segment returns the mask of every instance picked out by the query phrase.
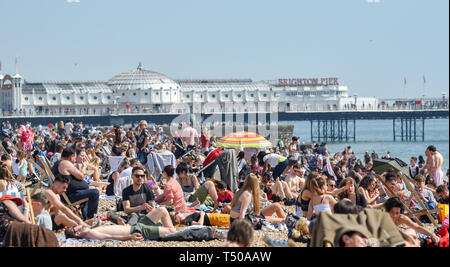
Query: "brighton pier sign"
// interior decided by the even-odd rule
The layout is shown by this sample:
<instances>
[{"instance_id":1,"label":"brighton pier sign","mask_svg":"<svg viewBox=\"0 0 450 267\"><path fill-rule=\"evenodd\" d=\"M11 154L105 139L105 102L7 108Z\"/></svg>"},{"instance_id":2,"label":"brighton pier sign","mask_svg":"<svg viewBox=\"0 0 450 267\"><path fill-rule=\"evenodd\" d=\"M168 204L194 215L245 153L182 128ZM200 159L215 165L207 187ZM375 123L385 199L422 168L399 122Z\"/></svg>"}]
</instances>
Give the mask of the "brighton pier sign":
<instances>
[{"instance_id":1,"label":"brighton pier sign","mask_svg":"<svg viewBox=\"0 0 450 267\"><path fill-rule=\"evenodd\" d=\"M322 86L335 85L339 85L338 78L332 77L334 78L317 78L297 79L278 79L278 86Z\"/></svg>"}]
</instances>

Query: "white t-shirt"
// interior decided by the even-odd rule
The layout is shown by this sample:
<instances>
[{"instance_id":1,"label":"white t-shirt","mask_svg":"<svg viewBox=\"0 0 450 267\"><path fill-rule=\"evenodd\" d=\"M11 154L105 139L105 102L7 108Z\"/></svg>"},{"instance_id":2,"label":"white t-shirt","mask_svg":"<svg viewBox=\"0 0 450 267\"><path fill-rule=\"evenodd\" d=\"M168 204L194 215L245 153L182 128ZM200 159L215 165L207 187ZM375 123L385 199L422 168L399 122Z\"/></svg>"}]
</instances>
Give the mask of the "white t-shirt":
<instances>
[{"instance_id":1,"label":"white t-shirt","mask_svg":"<svg viewBox=\"0 0 450 267\"><path fill-rule=\"evenodd\" d=\"M65 131L67 135L69 135L74 127L72 123L69 122L65 124Z\"/></svg>"},{"instance_id":2,"label":"white t-shirt","mask_svg":"<svg viewBox=\"0 0 450 267\"><path fill-rule=\"evenodd\" d=\"M266 155L263 159L264 162L268 161L268 164L272 167L276 167L278 165L279 161L279 155L274 153Z\"/></svg>"},{"instance_id":3,"label":"white t-shirt","mask_svg":"<svg viewBox=\"0 0 450 267\"><path fill-rule=\"evenodd\" d=\"M16 158L13 158L12 160L11 167L12 165L13 174L18 175L19 175L19 168L18 168L20 163L16 163Z\"/></svg>"},{"instance_id":4,"label":"white t-shirt","mask_svg":"<svg viewBox=\"0 0 450 267\"><path fill-rule=\"evenodd\" d=\"M119 178L130 176L132 173L132 171L133 167L130 167L126 169L120 173Z\"/></svg>"}]
</instances>

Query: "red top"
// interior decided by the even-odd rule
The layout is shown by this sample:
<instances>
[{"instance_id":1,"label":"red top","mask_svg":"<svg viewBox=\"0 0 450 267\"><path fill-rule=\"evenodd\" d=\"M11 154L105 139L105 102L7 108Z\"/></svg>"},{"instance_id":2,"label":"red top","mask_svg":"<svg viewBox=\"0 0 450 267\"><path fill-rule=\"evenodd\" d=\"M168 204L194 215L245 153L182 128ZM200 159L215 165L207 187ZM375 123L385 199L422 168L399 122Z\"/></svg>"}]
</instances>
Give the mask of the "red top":
<instances>
[{"instance_id":1,"label":"red top","mask_svg":"<svg viewBox=\"0 0 450 267\"><path fill-rule=\"evenodd\" d=\"M204 148L208 148L209 146L209 140L206 135L202 133L201 136L201 147Z\"/></svg>"},{"instance_id":2,"label":"red top","mask_svg":"<svg viewBox=\"0 0 450 267\"><path fill-rule=\"evenodd\" d=\"M226 203L230 203L231 202L233 198L233 194L230 190L226 190L225 194L223 195L220 193L218 193L218 202Z\"/></svg>"}]
</instances>

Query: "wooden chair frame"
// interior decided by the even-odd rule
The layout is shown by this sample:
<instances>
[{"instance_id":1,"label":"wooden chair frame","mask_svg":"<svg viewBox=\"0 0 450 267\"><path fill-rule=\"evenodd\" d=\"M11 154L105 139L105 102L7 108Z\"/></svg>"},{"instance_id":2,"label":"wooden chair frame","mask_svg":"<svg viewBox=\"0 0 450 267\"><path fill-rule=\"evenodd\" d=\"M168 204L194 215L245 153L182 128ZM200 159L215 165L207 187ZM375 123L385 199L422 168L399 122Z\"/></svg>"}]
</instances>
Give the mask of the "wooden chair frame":
<instances>
[{"instance_id":1,"label":"wooden chair frame","mask_svg":"<svg viewBox=\"0 0 450 267\"><path fill-rule=\"evenodd\" d=\"M61 194L66 202L68 207L72 209L70 210L76 210L78 209L80 205L88 201L89 199L90 198L85 198L77 201L73 203L71 202L65 192L64 192ZM55 178L55 177L49 166L41 157L38 157L38 160L41 165L45 171L49 178L52 184L54 184Z\"/></svg>"}]
</instances>

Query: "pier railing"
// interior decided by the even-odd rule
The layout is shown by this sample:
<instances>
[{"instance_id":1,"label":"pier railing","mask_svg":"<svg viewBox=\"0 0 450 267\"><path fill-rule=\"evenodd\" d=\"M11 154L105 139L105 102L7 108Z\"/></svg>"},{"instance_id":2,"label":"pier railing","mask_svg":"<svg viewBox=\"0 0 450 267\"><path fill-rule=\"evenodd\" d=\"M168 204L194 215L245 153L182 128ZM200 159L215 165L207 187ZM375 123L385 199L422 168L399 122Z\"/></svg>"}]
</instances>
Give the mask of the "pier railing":
<instances>
[{"instance_id":1,"label":"pier railing","mask_svg":"<svg viewBox=\"0 0 450 267\"><path fill-rule=\"evenodd\" d=\"M55 116L97 116L120 115L138 115L159 114L163 115L168 114L184 114L187 112L173 112L169 109L161 109L157 110L147 109L130 110L124 109L116 109L112 108L108 111L94 111L90 109L82 108L74 108L72 109L59 110L59 109L54 110L40 111L28 110L12 113L14 112L3 112L0 114L0 118L17 117L32 117ZM295 113L333 112L387 112L392 111L392 112L425 111L449 111L449 106L381 106L375 108L371 107L345 108L319 107L310 108L306 107L294 107L287 109L279 109L278 112ZM275 112L278 110L271 110L270 112ZM211 112L203 112L208 114Z\"/></svg>"}]
</instances>

